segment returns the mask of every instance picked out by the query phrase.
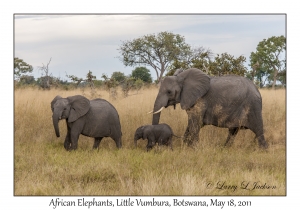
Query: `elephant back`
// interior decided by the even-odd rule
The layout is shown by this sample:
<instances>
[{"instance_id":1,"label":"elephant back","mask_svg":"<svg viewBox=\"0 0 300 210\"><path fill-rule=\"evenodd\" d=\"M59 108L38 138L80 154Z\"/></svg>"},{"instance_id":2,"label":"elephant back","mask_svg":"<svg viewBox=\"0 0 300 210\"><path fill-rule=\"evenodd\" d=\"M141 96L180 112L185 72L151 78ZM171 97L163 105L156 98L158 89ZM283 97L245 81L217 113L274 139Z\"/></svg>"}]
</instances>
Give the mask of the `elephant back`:
<instances>
[{"instance_id":1,"label":"elephant back","mask_svg":"<svg viewBox=\"0 0 300 210\"><path fill-rule=\"evenodd\" d=\"M243 100L249 97L261 98L259 91L257 89L253 83L248 79L240 76L232 75L227 75L229 76L213 77L211 79L211 87L209 93L209 95L214 95L215 98L230 100L238 101Z\"/></svg>"},{"instance_id":2,"label":"elephant back","mask_svg":"<svg viewBox=\"0 0 300 210\"><path fill-rule=\"evenodd\" d=\"M96 113L100 113L104 116L103 117L105 116L113 118L118 118L119 121L119 116L117 111L115 107L109 102L104 99L97 98L90 101L91 111Z\"/></svg>"}]
</instances>

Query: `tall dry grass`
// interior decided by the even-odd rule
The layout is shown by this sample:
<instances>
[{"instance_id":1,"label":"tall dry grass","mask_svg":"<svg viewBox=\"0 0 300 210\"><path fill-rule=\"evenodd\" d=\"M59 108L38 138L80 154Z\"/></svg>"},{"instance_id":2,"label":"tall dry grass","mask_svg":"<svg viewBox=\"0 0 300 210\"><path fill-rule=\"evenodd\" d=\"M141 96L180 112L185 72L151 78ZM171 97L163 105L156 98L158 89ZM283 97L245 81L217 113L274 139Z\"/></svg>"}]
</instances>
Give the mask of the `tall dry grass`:
<instances>
[{"instance_id":1,"label":"tall dry grass","mask_svg":"<svg viewBox=\"0 0 300 210\"><path fill-rule=\"evenodd\" d=\"M79 94L91 98L89 91L75 90L67 91L59 90L43 91L35 89L16 89L14 107L14 195L21 195L286 195L286 129L285 90L261 90L263 101L263 115L265 136L270 148L266 151L259 149L257 141L250 130L240 130L231 148L223 148L227 135L227 129L206 126L201 129L199 145L194 149L183 146L182 139L173 138L174 146L174 152L165 147L154 148L151 152L146 152L146 141L138 140L138 148L134 147L133 138L136 128L142 125L151 123L153 117L145 113L151 110L158 90L155 88L142 90L139 94L132 93L129 97L123 98L120 92L117 100L111 100L107 92L98 90L97 95L111 102L117 109L121 120L123 148L117 151L114 141L109 138L104 138L100 145L100 150L92 150L93 139L88 137L80 136L77 150L72 152L65 151L63 144L66 131L65 122L59 122L61 137L56 138L51 118L50 102L57 95L64 97ZM178 105L175 111L172 107L162 111L161 121L170 125L176 135L183 136L187 123L187 114ZM257 182L261 189L252 189Z\"/></svg>"}]
</instances>

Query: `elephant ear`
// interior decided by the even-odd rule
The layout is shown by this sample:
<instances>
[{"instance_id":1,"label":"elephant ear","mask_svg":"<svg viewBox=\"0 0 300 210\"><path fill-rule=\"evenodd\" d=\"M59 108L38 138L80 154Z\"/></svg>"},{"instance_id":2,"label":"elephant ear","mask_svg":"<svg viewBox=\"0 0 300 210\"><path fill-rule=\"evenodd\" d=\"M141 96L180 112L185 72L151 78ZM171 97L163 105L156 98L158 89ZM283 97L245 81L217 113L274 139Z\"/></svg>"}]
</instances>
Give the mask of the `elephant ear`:
<instances>
[{"instance_id":1,"label":"elephant ear","mask_svg":"<svg viewBox=\"0 0 300 210\"><path fill-rule=\"evenodd\" d=\"M184 71L183 69L178 69L174 72L173 76L176 76Z\"/></svg>"},{"instance_id":2,"label":"elephant ear","mask_svg":"<svg viewBox=\"0 0 300 210\"><path fill-rule=\"evenodd\" d=\"M144 140L148 138L148 132L149 134L148 130L149 132L148 128L149 130L148 126L141 126L140 129L142 135L142 139Z\"/></svg>"},{"instance_id":3,"label":"elephant ear","mask_svg":"<svg viewBox=\"0 0 300 210\"><path fill-rule=\"evenodd\" d=\"M191 108L196 103L197 99L198 99L204 96L208 91L210 87L210 77L208 76L200 70L198 69L189 69L177 75L179 84L182 86L180 100L181 108L185 110Z\"/></svg>"},{"instance_id":4,"label":"elephant ear","mask_svg":"<svg viewBox=\"0 0 300 210\"><path fill-rule=\"evenodd\" d=\"M68 118L68 122L72 122L76 121L76 120L84 115L89 111L90 107L90 101L86 98L80 95L74 95L76 96L67 97L68 101L69 100L71 107L70 113Z\"/></svg>"},{"instance_id":5,"label":"elephant ear","mask_svg":"<svg viewBox=\"0 0 300 210\"><path fill-rule=\"evenodd\" d=\"M55 104L57 100L62 98L62 97L58 95L52 100L51 105L51 109L53 113L54 105Z\"/></svg>"}]
</instances>

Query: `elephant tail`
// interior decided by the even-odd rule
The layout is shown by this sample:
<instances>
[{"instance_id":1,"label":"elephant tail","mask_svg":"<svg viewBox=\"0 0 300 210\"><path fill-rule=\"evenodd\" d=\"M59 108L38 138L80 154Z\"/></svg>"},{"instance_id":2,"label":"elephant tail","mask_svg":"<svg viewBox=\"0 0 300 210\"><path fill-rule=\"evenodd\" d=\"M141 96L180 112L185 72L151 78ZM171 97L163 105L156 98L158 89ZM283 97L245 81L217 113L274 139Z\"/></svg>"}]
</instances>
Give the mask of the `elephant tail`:
<instances>
[{"instance_id":1,"label":"elephant tail","mask_svg":"<svg viewBox=\"0 0 300 210\"><path fill-rule=\"evenodd\" d=\"M178 138L183 138L185 136L178 136L174 134L171 134L174 136Z\"/></svg>"}]
</instances>

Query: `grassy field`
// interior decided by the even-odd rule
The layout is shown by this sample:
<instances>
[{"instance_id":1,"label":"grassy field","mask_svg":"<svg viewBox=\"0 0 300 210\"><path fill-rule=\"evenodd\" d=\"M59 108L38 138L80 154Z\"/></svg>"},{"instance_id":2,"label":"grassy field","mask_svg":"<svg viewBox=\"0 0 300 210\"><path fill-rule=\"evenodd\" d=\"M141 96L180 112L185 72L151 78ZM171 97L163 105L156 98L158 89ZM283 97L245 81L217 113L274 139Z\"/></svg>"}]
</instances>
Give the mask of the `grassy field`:
<instances>
[{"instance_id":1,"label":"grassy field","mask_svg":"<svg viewBox=\"0 0 300 210\"><path fill-rule=\"evenodd\" d=\"M57 94L63 97L79 94L83 95L91 99L89 90L57 90L45 91L34 89L16 89L14 107L14 195L21 195L286 195L286 103L285 90L261 90L263 101L263 116L266 141L270 144L267 151L259 149L257 141L254 141L254 134L249 130L241 130L238 134L232 147L227 149L223 147L229 130L206 125L200 132L200 142L194 150L183 145L182 140L174 137L173 142L174 152L165 147L157 147L146 153L146 141L138 140L138 148L134 147L133 137L137 127L151 123L153 116L146 113L152 110L154 101L158 90L154 88L141 90L138 95L133 92L126 98L122 97L120 92L117 100L111 100L107 92L98 89L97 95L111 102L117 109L121 120L123 149L117 150L114 141L109 138L103 138L99 150L92 150L93 139L80 135L78 149L72 152L65 151L63 144L66 133L66 127L65 122L59 122L61 137L57 138L52 124L50 103ZM187 123L187 114L178 105L175 111L172 107L162 111L160 123L169 123L176 135L183 136Z\"/></svg>"}]
</instances>

